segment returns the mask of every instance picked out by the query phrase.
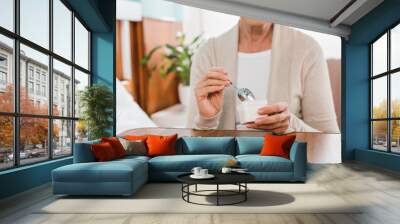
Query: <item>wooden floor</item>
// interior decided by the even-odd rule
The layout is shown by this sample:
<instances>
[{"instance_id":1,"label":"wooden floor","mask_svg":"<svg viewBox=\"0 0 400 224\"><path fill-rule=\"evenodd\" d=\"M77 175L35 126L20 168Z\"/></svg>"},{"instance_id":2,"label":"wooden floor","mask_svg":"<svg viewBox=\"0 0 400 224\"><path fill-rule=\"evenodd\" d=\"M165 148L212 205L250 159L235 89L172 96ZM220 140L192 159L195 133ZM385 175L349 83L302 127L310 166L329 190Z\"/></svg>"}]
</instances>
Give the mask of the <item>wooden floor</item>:
<instances>
[{"instance_id":1,"label":"wooden floor","mask_svg":"<svg viewBox=\"0 0 400 224\"><path fill-rule=\"evenodd\" d=\"M361 201L365 202L370 206L364 207L361 213L353 214L150 214L38 214L33 212L38 208L56 199L51 193L49 186L44 186L34 190L0 202L0 223L25 223L29 224L72 223L76 224L81 223L87 224L91 223L120 224L159 224L198 224L219 224L224 223L231 224L246 223L244 224L263 223L302 223L306 224L321 223L359 223L400 224L400 174L390 172L356 163L346 163L337 165L324 165L312 166L308 174L308 182L316 183L335 193L347 201Z\"/></svg>"}]
</instances>

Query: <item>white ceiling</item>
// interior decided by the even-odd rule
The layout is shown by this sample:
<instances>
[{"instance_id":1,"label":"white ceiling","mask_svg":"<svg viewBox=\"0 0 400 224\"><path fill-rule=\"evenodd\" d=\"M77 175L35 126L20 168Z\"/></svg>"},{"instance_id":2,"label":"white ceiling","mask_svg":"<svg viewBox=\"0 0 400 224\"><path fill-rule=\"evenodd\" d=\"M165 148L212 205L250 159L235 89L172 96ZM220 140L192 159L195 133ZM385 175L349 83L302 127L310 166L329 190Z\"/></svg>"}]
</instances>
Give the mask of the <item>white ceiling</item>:
<instances>
[{"instance_id":1,"label":"white ceiling","mask_svg":"<svg viewBox=\"0 0 400 224\"><path fill-rule=\"evenodd\" d=\"M220 12L270 21L281 24L340 36L347 38L351 31L350 26L382 2L384 0L168 0L173 2Z\"/></svg>"},{"instance_id":2,"label":"white ceiling","mask_svg":"<svg viewBox=\"0 0 400 224\"><path fill-rule=\"evenodd\" d=\"M327 20L329 20L352 0L251 0L246 2L246 4L264 8L274 9L279 11L283 11L294 14ZM229 1L239 3L244 3L245 1L241 0L226 0Z\"/></svg>"}]
</instances>

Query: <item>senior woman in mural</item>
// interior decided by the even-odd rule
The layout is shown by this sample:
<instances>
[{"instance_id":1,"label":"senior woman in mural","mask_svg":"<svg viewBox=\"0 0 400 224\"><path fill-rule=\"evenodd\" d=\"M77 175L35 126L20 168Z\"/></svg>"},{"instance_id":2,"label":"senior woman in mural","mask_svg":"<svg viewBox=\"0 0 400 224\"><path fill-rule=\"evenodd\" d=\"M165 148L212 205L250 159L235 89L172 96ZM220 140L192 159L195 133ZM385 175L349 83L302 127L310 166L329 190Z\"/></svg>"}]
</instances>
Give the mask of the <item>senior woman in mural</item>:
<instances>
[{"instance_id":1,"label":"senior woman in mural","mask_svg":"<svg viewBox=\"0 0 400 224\"><path fill-rule=\"evenodd\" d=\"M258 110L259 117L253 122L245 124L245 128L258 129L277 133L298 132L321 132L338 133L339 129L337 124L326 61L317 42L310 37L300 32L285 26L241 17L238 24L225 33L215 38L210 39L195 53L191 73L191 102L188 114L187 123L188 127L199 129L238 129L242 127L238 119L236 89L231 87L231 83L240 88L245 87L251 90L258 99L264 99L267 103Z\"/></svg>"}]
</instances>

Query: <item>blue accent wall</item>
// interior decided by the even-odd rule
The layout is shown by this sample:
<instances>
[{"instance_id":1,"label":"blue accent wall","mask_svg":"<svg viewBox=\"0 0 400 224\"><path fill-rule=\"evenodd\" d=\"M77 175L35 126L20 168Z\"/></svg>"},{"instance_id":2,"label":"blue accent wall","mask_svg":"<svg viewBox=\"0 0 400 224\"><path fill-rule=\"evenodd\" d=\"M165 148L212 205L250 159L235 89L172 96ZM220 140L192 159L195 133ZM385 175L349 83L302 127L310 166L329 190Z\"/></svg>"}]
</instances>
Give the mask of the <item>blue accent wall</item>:
<instances>
[{"instance_id":1,"label":"blue accent wall","mask_svg":"<svg viewBox=\"0 0 400 224\"><path fill-rule=\"evenodd\" d=\"M345 76L342 79L342 85L344 98L342 102L346 111L342 117L343 121L342 125L343 129L342 137L344 140L342 148L343 152L342 155L344 160L350 160L354 159L354 149L358 147L368 148L369 142L369 72L368 45L354 44L350 42L344 43L344 57L342 57L342 63L344 63Z\"/></svg>"},{"instance_id":2,"label":"blue accent wall","mask_svg":"<svg viewBox=\"0 0 400 224\"><path fill-rule=\"evenodd\" d=\"M92 47L92 70L93 80L92 78L93 83L99 83L104 84L112 88L114 84L114 58L113 52L114 50L113 44L114 40L114 35L109 33L92 33L92 39L91 37Z\"/></svg>"},{"instance_id":3,"label":"blue accent wall","mask_svg":"<svg viewBox=\"0 0 400 224\"><path fill-rule=\"evenodd\" d=\"M352 31L348 40L343 40L343 54L342 61L343 65L342 80L342 104L344 109L342 112L342 122L343 126L342 135L342 154L344 160L355 160L360 161L385 168L395 170L399 170L400 164L400 157L386 153L377 152L369 149L370 145L370 130L369 115L370 111L369 66L369 45L374 39L400 20L400 0L386 0L351 27Z\"/></svg>"},{"instance_id":4,"label":"blue accent wall","mask_svg":"<svg viewBox=\"0 0 400 224\"><path fill-rule=\"evenodd\" d=\"M114 48L115 20L116 15L115 0L89 0L85 1L79 0L66 0L83 20L92 33L91 40L92 48L91 53L92 65L91 63L92 79L92 83L102 83L106 85L115 93L115 78L114 72L115 58ZM62 166L67 165L72 163L72 157L59 159L12 169L0 172L0 199L22 192L47 183L51 181L51 171L56 168ZM115 132L115 123L114 127L110 127L110 132ZM113 119L115 120L115 106L114 113Z\"/></svg>"},{"instance_id":5,"label":"blue accent wall","mask_svg":"<svg viewBox=\"0 0 400 224\"><path fill-rule=\"evenodd\" d=\"M108 18L104 16L103 12L100 9L100 5L108 2L111 3L116 1L114 0L109 0L105 1L97 0L66 0L67 2L82 19L85 23L92 31L97 32L107 32L111 30L112 23L110 23Z\"/></svg>"},{"instance_id":6,"label":"blue accent wall","mask_svg":"<svg viewBox=\"0 0 400 224\"><path fill-rule=\"evenodd\" d=\"M358 161L366 163L370 165L371 165L388 169L395 171L400 172L400 155L385 152L375 151L363 149L356 149L355 152L355 160Z\"/></svg>"},{"instance_id":7,"label":"blue accent wall","mask_svg":"<svg viewBox=\"0 0 400 224\"><path fill-rule=\"evenodd\" d=\"M30 189L47 183L51 180L51 171L56 168L62 166L67 165L72 163L72 157L63 158L63 159L48 161L41 163L26 166L0 172L0 199L11 196L13 195Z\"/></svg>"},{"instance_id":8,"label":"blue accent wall","mask_svg":"<svg viewBox=\"0 0 400 224\"><path fill-rule=\"evenodd\" d=\"M92 76L92 82L104 84L109 87L113 94L115 103L116 101L115 67L115 37L116 1L99 1L98 6L99 10L106 20L107 24L109 24L110 28L109 32L92 32L91 41L92 46L91 55L92 62L91 66ZM113 127L110 127L109 132L114 135L116 130L116 111L115 104L114 102L113 114L112 121L113 119Z\"/></svg>"}]
</instances>

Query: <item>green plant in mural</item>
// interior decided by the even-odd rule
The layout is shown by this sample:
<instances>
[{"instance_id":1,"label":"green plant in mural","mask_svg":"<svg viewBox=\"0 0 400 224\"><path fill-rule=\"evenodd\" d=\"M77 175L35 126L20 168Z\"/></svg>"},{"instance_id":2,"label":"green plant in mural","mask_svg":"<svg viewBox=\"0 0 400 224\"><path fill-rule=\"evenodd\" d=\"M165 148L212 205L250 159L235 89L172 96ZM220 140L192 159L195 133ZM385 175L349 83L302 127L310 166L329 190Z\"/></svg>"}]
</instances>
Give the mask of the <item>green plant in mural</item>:
<instances>
[{"instance_id":1,"label":"green plant in mural","mask_svg":"<svg viewBox=\"0 0 400 224\"><path fill-rule=\"evenodd\" d=\"M109 136L108 130L112 127L113 121L111 120L113 113L112 111L113 107L113 97L112 92L104 85L100 84L96 84L89 87L87 87L82 91L78 94L80 98L79 105L81 108L81 118L84 122L88 129L89 139L96 139L102 137Z\"/></svg>"},{"instance_id":2,"label":"green plant in mural","mask_svg":"<svg viewBox=\"0 0 400 224\"><path fill-rule=\"evenodd\" d=\"M195 51L201 43L201 37L200 35L196 37L188 43L186 43L186 37L184 33L178 32L176 37L178 44L174 46L170 44L166 44L161 46L158 46L149 51L149 53L144 56L141 61L141 65L148 65L152 57L159 49L163 49L162 60L159 66L159 72L162 77L166 77L170 74L177 74L181 83L184 85L189 85L190 77L190 70L192 62L192 57ZM150 74L156 70L158 64L151 66L150 70Z\"/></svg>"}]
</instances>

